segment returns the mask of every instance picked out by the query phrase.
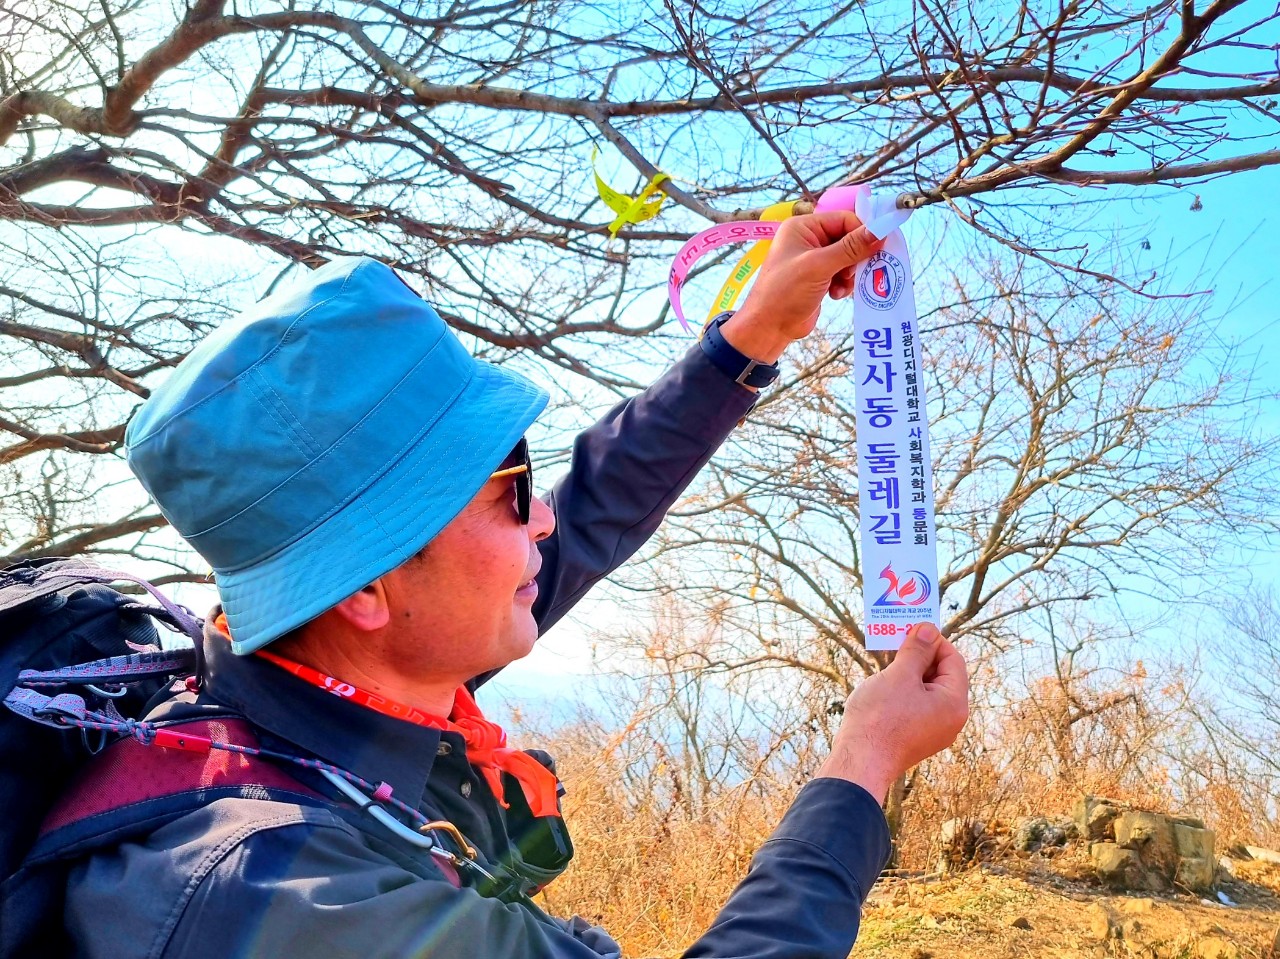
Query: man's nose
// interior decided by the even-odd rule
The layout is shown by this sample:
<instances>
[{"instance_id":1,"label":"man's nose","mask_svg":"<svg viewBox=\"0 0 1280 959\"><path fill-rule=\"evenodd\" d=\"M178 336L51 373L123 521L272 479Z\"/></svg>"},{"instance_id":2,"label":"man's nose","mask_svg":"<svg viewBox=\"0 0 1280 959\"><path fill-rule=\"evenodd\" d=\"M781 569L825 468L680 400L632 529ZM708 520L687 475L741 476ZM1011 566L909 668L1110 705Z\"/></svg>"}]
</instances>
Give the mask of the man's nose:
<instances>
[{"instance_id":1,"label":"man's nose","mask_svg":"<svg viewBox=\"0 0 1280 959\"><path fill-rule=\"evenodd\" d=\"M535 543L548 538L555 529L556 522L553 509L538 497L534 497L530 504L530 516L528 526L531 537Z\"/></svg>"}]
</instances>

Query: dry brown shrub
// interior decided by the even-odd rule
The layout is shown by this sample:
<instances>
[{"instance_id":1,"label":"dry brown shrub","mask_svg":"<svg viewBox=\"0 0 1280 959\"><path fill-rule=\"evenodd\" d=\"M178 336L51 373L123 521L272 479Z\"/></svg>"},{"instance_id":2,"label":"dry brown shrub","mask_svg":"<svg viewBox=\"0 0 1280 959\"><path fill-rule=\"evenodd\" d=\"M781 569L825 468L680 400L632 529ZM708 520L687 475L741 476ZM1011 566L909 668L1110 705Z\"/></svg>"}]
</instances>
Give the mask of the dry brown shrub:
<instances>
[{"instance_id":1,"label":"dry brown shrub","mask_svg":"<svg viewBox=\"0 0 1280 959\"><path fill-rule=\"evenodd\" d=\"M560 730L546 745L555 754L566 783L564 810L574 838L576 854L571 868L542 894L543 905L555 915L579 915L609 931L623 946L626 956L663 956L680 954L709 926L747 870L753 853L766 839L794 796L794 790L751 783L718 789L698 813L691 813L686 805L659 790L641 796L626 785L625 764L640 735L634 730L610 736L589 724L577 723Z\"/></svg>"}]
</instances>

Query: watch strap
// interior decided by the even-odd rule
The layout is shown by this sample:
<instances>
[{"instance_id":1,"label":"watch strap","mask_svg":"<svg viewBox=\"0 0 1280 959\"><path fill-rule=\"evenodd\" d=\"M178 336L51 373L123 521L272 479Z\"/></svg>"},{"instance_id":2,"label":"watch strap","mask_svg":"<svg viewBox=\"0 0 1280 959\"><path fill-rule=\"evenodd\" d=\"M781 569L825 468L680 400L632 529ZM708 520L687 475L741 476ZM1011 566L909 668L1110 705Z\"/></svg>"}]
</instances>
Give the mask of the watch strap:
<instances>
[{"instance_id":1,"label":"watch strap","mask_svg":"<svg viewBox=\"0 0 1280 959\"><path fill-rule=\"evenodd\" d=\"M741 385L757 389L767 386L778 378L780 371L778 365L764 363L747 356L727 342L720 330L720 326L732 316L733 312L725 312L714 316L704 329L699 344L711 363Z\"/></svg>"}]
</instances>

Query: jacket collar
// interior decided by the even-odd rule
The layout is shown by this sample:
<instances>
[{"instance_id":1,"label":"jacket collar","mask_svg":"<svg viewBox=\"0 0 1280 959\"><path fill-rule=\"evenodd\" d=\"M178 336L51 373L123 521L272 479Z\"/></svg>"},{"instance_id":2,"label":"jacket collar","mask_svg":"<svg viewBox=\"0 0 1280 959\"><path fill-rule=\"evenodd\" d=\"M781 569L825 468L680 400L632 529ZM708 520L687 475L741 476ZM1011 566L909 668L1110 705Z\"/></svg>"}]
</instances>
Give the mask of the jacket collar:
<instances>
[{"instance_id":1,"label":"jacket collar","mask_svg":"<svg viewBox=\"0 0 1280 959\"><path fill-rule=\"evenodd\" d=\"M441 739L442 732L377 713L318 688L257 657L235 655L227 638L211 625L219 610L215 610L206 622L204 635L205 695L233 709L257 727L307 752L373 783L386 782L399 800L415 807L421 805Z\"/></svg>"}]
</instances>

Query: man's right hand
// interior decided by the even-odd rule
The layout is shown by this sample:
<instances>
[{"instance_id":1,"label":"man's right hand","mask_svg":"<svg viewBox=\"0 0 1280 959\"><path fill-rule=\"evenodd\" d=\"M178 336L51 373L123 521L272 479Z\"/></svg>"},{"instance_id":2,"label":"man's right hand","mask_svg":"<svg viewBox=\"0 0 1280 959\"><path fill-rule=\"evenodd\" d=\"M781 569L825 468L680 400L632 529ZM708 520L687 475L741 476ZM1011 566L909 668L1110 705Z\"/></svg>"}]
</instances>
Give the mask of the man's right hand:
<instances>
[{"instance_id":1,"label":"man's right hand","mask_svg":"<svg viewBox=\"0 0 1280 959\"><path fill-rule=\"evenodd\" d=\"M965 662L954 646L930 623L914 626L890 666L861 683L846 700L844 718L833 742L832 753L817 775L845 779L862 786L882 804L893 781L908 769L952 744L968 718L968 679Z\"/></svg>"}]
</instances>

